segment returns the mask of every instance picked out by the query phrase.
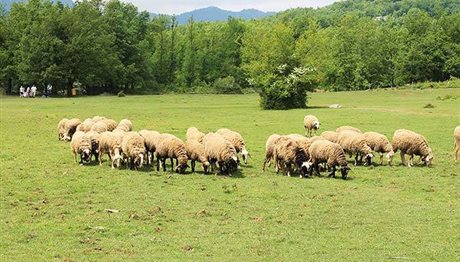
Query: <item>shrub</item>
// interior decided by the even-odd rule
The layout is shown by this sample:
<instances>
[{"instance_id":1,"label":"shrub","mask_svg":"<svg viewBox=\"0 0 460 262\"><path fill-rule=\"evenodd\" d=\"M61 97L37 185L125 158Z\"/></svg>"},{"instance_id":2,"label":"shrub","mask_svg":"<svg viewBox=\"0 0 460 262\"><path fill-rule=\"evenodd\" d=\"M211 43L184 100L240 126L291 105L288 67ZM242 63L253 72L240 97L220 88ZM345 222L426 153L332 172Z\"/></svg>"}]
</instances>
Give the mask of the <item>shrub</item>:
<instances>
[{"instance_id":1,"label":"shrub","mask_svg":"<svg viewBox=\"0 0 460 262\"><path fill-rule=\"evenodd\" d=\"M213 85L213 89L214 89L216 93L223 94L243 94L242 89L240 85L238 84L233 76L226 76L228 77L220 78L216 79Z\"/></svg>"},{"instance_id":2,"label":"shrub","mask_svg":"<svg viewBox=\"0 0 460 262\"><path fill-rule=\"evenodd\" d=\"M126 96L123 90L122 90L118 92L117 95L119 97L125 97Z\"/></svg>"}]
</instances>

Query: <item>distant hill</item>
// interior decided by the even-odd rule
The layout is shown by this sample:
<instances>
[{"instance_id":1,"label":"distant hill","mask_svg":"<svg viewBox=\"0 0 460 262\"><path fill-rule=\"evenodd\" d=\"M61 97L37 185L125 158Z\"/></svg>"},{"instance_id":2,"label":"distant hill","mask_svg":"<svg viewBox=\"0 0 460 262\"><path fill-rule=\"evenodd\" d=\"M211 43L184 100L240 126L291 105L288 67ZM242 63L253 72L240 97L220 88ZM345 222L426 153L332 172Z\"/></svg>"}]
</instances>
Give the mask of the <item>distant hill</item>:
<instances>
[{"instance_id":1,"label":"distant hill","mask_svg":"<svg viewBox=\"0 0 460 262\"><path fill-rule=\"evenodd\" d=\"M7 11L10 10L11 4L14 3L21 2L25 2L28 0L1 0L1 3L4 4ZM62 3L69 6L73 6L74 4L75 3L71 0L59 0ZM53 0L53 2L57 2L58 0Z\"/></svg>"},{"instance_id":2,"label":"distant hill","mask_svg":"<svg viewBox=\"0 0 460 262\"><path fill-rule=\"evenodd\" d=\"M228 17L241 18L247 20L260 18L273 15L276 13L274 12L264 12L259 10L253 9L245 9L239 12L230 11L221 9L217 7L212 6L206 8L198 9L178 15L176 17L179 24L186 24L191 17L196 21L204 21L208 22L219 21L224 21L228 19ZM153 16L159 15L151 13L152 17Z\"/></svg>"}]
</instances>

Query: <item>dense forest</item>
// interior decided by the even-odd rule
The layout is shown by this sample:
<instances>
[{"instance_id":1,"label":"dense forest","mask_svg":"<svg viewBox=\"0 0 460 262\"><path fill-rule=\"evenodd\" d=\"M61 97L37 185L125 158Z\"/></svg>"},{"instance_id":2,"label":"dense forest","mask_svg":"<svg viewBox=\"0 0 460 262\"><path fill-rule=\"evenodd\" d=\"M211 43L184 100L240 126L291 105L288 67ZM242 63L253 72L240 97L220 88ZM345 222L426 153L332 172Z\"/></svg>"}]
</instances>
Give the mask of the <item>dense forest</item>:
<instances>
[{"instance_id":1,"label":"dense forest","mask_svg":"<svg viewBox=\"0 0 460 262\"><path fill-rule=\"evenodd\" d=\"M8 93L15 92L19 85L34 83L40 88L52 82L54 92L67 91L74 86L79 86L89 94L116 93L121 90L130 93L196 92L205 93L230 93L259 92L263 98L277 97L300 105L306 101L296 101L295 97L312 89L349 90L388 87L423 81L441 81L460 76L460 5L458 0L357 0L341 1L320 9L305 8L291 9L263 19L248 21L230 18L225 22L196 22L191 18L186 25L179 26L175 18L168 16L151 17L147 12L139 12L134 5L116 0L83 0L70 7L47 0L31 0L24 3L13 4L8 13L2 7L0 13L0 84Z\"/></svg>"}]
</instances>

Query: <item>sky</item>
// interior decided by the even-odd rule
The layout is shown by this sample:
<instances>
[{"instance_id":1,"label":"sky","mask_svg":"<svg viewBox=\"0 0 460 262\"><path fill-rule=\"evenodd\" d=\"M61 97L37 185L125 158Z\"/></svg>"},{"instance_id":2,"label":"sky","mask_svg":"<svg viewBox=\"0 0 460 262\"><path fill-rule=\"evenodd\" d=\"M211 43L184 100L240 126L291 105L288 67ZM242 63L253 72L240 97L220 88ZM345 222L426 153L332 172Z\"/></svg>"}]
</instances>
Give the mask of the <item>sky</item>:
<instances>
[{"instance_id":1,"label":"sky","mask_svg":"<svg viewBox=\"0 0 460 262\"><path fill-rule=\"evenodd\" d=\"M179 14L201 8L212 6L216 6L225 10L240 11L243 9L249 9L254 8L263 11L279 11L297 7L321 7L337 1L338 0L123 0L126 2L131 2L142 11L146 10L153 13L170 14Z\"/></svg>"}]
</instances>

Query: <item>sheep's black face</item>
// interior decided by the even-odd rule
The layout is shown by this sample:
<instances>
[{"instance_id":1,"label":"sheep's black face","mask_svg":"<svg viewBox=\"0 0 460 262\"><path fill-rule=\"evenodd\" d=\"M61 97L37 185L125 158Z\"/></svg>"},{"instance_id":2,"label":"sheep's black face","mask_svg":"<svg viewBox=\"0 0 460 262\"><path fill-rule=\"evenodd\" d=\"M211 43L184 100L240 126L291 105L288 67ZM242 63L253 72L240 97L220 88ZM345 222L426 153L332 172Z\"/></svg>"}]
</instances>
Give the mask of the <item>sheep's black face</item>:
<instances>
[{"instance_id":1,"label":"sheep's black face","mask_svg":"<svg viewBox=\"0 0 460 262\"><path fill-rule=\"evenodd\" d=\"M367 165L370 165L368 166L372 165L372 160L373 156L372 154L368 154L367 156L366 154L365 160Z\"/></svg>"},{"instance_id":2,"label":"sheep's black face","mask_svg":"<svg viewBox=\"0 0 460 262\"><path fill-rule=\"evenodd\" d=\"M347 166L345 166L341 168L341 174L343 179L346 179L349 171L352 170Z\"/></svg>"},{"instance_id":3,"label":"sheep's black face","mask_svg":"<svg viewBox=\"0 0 460 262\"><path fill-rule=\"evenodd\" d=\"M302 163L302 164L300 168L300 172L302 176L307 177L312 173L313 169L313 164L310 162L306 162Z\"/></svg>"},{"instance_id":4,"label":"sheep's black face","mask_svg":"<svg viewBox=\"0 0 460 262\"><path fill-rule=\"evenodd\" d=\"M91 159L92 153L91 155L91 151L87 150L84 150L81 154L81 160L84 162L89 163Z\"/></svg>"},{"instance_id":5,"label":"sheep's black face","mask_svg":"<svg viewBox=\"0 0 460 262\"><path fill-rule=\"evenodd\" d=\"M180 173L181 174L185 173L185 170L189 167L187 163L183 163L179 165L176 168L176 172Z\"/></svg>"},{"instance_id":6,"label":"sheep's black face","mask_svg":"<svg viewBox=\"0 0 460 262\"><path fill-rule=\"evenodd\" d=\"M228 161L224 166L224 172L229 173L233 172L237 170L239 165L239 161L236 161L232 159L233 160Z\"/></svg>"}]
</instances>

